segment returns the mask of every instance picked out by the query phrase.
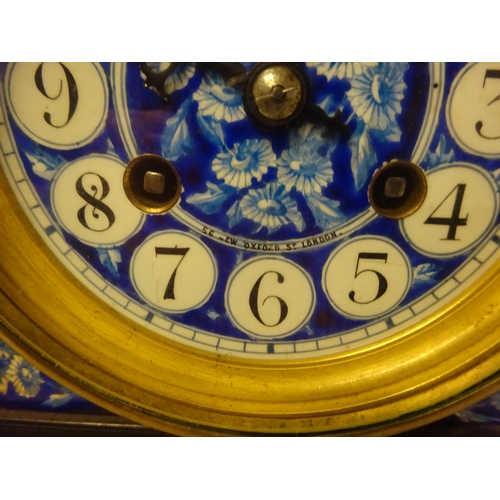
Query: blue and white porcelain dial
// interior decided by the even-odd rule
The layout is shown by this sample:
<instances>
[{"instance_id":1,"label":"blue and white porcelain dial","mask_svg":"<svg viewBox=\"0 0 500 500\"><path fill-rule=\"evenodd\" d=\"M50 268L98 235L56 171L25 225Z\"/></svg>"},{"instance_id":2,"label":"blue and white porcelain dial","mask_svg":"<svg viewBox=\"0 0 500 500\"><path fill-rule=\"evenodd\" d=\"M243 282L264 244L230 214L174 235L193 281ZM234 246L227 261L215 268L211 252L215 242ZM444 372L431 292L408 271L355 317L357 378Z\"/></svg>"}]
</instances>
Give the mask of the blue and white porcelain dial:
<instances>
[{"instance_id":1,"label":"blue and white porcelain dial","mask_svg":"<svg viewBox=\"0 0 500 500\"><path fill-rule=\"evenodd\" d=\"M60 261L94 294L125 316L153 332L186 346L232 356L266 359L300 359L344 352L380 342L415 325L454 300L498 261L500 244L498 179L500 175L500 63L309 63L303 64L203 63L13 63L0 65L1 91L0 147L5 174L31 222ZM386 217L368 193L374 174L395 162L414 165L425 181L418 204L399 218ZM139 189L155 200L169 190L177 192L169 208L161 213L131 200L130 164L143 158L163 158L173 171L173 178L144 166ZM397 205L413 186L400 174L387 177L381 194Z\"/></svg>"}]
</instances>

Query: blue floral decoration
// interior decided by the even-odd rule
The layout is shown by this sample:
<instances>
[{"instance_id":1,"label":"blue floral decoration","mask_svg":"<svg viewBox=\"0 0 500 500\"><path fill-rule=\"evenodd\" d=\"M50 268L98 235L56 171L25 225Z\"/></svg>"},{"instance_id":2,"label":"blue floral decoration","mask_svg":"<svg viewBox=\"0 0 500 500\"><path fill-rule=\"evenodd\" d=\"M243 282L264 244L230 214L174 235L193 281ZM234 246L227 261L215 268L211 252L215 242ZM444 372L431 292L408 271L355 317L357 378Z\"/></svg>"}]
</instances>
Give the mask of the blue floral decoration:
<instances>
[{"instance_id":1,"label":"blue floral decoration","mask_svg":"<svg viewBox=\"0 0 500 500\"><path fill-rule=\"evenodd\" d=\"M283 185L273 182L260 189L250 189L247 194L228 211L233 225L238 222L243 218L251 220L259 225L258 231L266 227L270 234L283 226L292 223L298 231L302 231L305 226L302 216L298 209L297 204L288 194L285 190Z\"/></svg>"},{"instance_id":2,"label":"blue floral decoration","mask_svg":"<svg viewBox=\"0 0 500 500\"><path fill-rule=\"evenodd\" d=\"M332 200L315 193L305 199L315 219L316 225L325 231L331 229L345 221L346 217L340 209L340 202L336 200Z\"/></svg>"},{"instance_id":3,"label":"blue floral decoration","mask_svg":"<svg viewBox=\"0 0 500 500\"><path fill-rule=\"evenodd\" d=\"M290 133L289 144L291 148L295 146L306 145L311 149L317 152L321 151L323 156L329 157L337 145L338 141L335 139L323 137L324 128L319 126L308 123L305 123L297 129L293 129Z\"/></svg>"},{"instance_id":4,"label":"blue floral decoration","mask_svg":"<svg viewBox=\"0 0 500 500\"><path fill-rule=\"evenodd\" d=\"M305 64L309 67L314 67L319 75L325 75L328 81L332 80L335 77L339 79L350 78L361 75L366 67L376 66L378 63L368 62L369 63L355 62L309 62Z\"/></svg>"},{"instance_id":5,"label":"blue floral decoration","mask_svg":"<svg viewBox=\"0 0 500 500\"><path fill-rule=\"evenodd\" d=\"M192 101L188 99L180 106L176 114L167 120L165 128L161 138L162 148L162 155L169 160L174 161L187 154L191 153L193 149L193 145L192 140L186 120L190 105Z\"/></svg>"},{"instance_id":6,"label":"blue floral decoration","mask_svg":"<svg viewBox=\"0 0 500 500\"><path fill-rule=\"evenodd\" d=\"M218 147L222 151L227 151L224 133L222 127L220 123L209 116L204 116L200 114L197 114L197 120L199 127L201 131L208 141L212 143Z\"/></svg>"},{"instance_id":7,"label":"blue floral decoration","mask_svg":"<svg viewBox=\"0 0 500 500\"><path fill-rule=\"evenodd\" d=\"M172 160L191 155L195 149L191 134L192 120L186 118L196 113L197 130L212 147L213 154L205 189L188 195L185 201L207 214L214 214L228 206L226 224L230 229L245 219L256 222L259 231L266 227L270 234L282 227L294 227L299 233L305 230L304 218L315 221L316 227L326 231L346 221L338 200L329 198L336 168L334 152L340 143L338 138L325 136L325 128L307 122L289 132L288 139L282 136L279 141L250 138L232 142L248 124L235 124L245 117L240 90L227 85L221 76L209 71L204 76L192 99L186 100L169 120L162 141L162 155ZM352 124L353 132L347 143L354 186L359 191L364 187L378 160L375 147L379 142L398 142L401 138L401 131L397 122L406 88L404 78L408 63L308 63L309 67L316 68L317 73L331 79L344 80L340 85L341 93L331 92L318 98L318 104L330 117L338 110L350 110L351 114L345 121ZM343 158L342 150L336 158Z\"/></svg>"},{"instance_id":8,"label":"blue floral decoration","mask_svg":"<svg viewBox=\"0 0 500 500\"><path fill-rule=\"evenodd\" d=\"M58 408L64 406L72 400L76 398L76 394L62 387L60 387L61 392L54 393L50 395L48 399L42 403L46 406L53 408Z\"/></svg>"},{"instance_id":9,"label":"blue floral decoration","mask_svg":"<svg viewBox=\"0 0 500 500\"><path fill-rule=\"evenodd\" d=\"M428 167L432 168L444 164L450 163L454 161L455 157L455 153L453 149L451 149L446 140L445 136L441 134L438 144L436 148L435 152L428 152L425 159L425 163Z\"/></svg>"},{"instance_id":10,"label":"blue floral decoration","mask_svg":"<svg viewBox=\"0 0 500 500\"><path fill-rule=\"evenodd\" d=\"M170 94L187 86L188 82L195 72L195 63L180 63L176 69L166 78L164 85L164 89L167 94ZM170 62L147 62L147 66L156 73L160 73L168 69L172 63ZM142 78L146 78L144 74Z\"/></svg>"},{"instance_id":11,"label":"blue floral decoration","mask_svg":"<svg viewBox=\"0 0 500 500\"><path fill-rule=\"evenodd\" d=\"M404 82L404 74L408 67L408 63L381 63L374 67L366 67L364 72L350 79L351 89L346 92L354 112L371 128L383 131L389 128L390 124L394 122L397 115L402 111L401 104L406 86Z\"/></svg>"},{"instance_id":12,"label":"blue floral decoration","mask_svg":"<svg viewBox=\"0 0 500 500\"><path fill-rule=\"evenodd\" d=\"M191 204L196 206L201 209L204 213L208 214L217 213L228 199L236 194L236 190L223 184L221 185L217 185L211 182L207 181L207 191L202 193L196 193L187 197L186 201Z\"/></svg>"},{"instance_id":13,"label":"blue floral decoration","mask_svg":"<svg viewBox=\"0 0 500 500\"><path fill-rule=\"evenodd\" d=\"M44 380L38 370L1 340L0 341L0 394L8 395L8 400L12 398L14 394L16 399L20 400L44 397L42 391L42 384L46 384L45 392L55 390L58 392L52 392L49 396L42 404L53 408L66 405L67 403L77 397L73 392L58 385L50 380ZM9 394L9 388L13 388L13 393Z\"/></svg>"},{"instance_id":14,"label":"blue floral decoration","mask_svg":"<svg viewBox=\"0 0 500 500\"><path fill-rule=\"evenodd\" d=\"M165 90L167 94L170 94L177 90L179 90L186 87L190 79L195 73L195 63L182 63L174 71L165 81Z\"/></svg>"},{"instance_id":15,"label":"blue floral decoration","mask_svg":"<svg viewBox=\"0 0 500 500\"><path fill-rule=\"evenodd\" d=\"M198 112L204 116L210 116L219 121L224 120L229 123L235 122L245 118L246 115L243 108L241 92L225 84L221 76L208 72L204 77L200 87L194 94L194 98L198 103Z\"/></svg>"},{"instance_id":16,"label":"blue floral decoration","mask_svg":"<svg viewBox=\"0 0 500 500\"><path fill-rule=\"evenodd\" d=\"M111 272L113 276L118 277L119 275L118 265L122 260L121 254L119 248L97 248L97 250L100 262Z\"/></svg>"},{"instance_id":17,"label":"blue floral decoration","mask_svg":"<svg viewBox=\"0 0 500 500\"><path fill-rule=\"evenodd\" d=\"M464 422L471 423L489 423L500 424L500 392L497 392L488 398L456 413L457 417Z\"/></svg>"},{"instance_id":18,"label":"blue floral decoration","mask_svg":"<svg viewBox=\"0 0 500 500\"><path fill-rule=\"evenodd\" d=\"M15 354L13 350L8 346L0 340L0 394L7 394L9 380L7 376L7 371L9 368L12 358Z\"/></svg>"},{"instance_id":19,"label":"blue floral decoration","mask_svg":"<svg viewBox=\"0 0 500 500\"><path fill-rule=\"evenodd\" d=\"M33 172L40 177L46 180L52 180L58 168L64 163L64 159L59 155L53 156L38 148L32 152L25 151L26 156L32 165Z\"/></svg>"},{"instance_id":20,"label":"blue floral decoration","mask_svg":"<svg viewBox=\"0 0 500 500\"><path fill-rule=\"evenodd\" d=\"M278 182L284 185L286 190L290 191L294 188L304 195L309 196L314 193L321 193L322 187L325 187L333 181L333 171L331 161L327 158L323 157L306 145L302 145L284 151L278 162Z\"/></svg>"},{"instance_id":21,"label":"blue floral decoration","mask_svg":"<svg viewBox=\"0 0 500 500\"><path fill-rule=\"evenodd\" d=\"M494 171L493 170L492 174L496 182L500 184L500 169L498 169Z\"/></svg>"},{"instance_id":22,"label":"blue floral decoration","mask_svg":"<svg viewBox=\"0 0 500 500\"><path fill-rule=\"evenodd\" d=\"M276 167L276 157L272 149L270 141L266 140L248 139L241 143L235 144L234 148L225 152L220 152L212 162L212 169L216 174L217 179L222 180L227 185L241 189L251 185L253 179L260 181L263 174L267 174L269 167Z\"/></svg>"},{"instance_id":23,"label":"blue floral decoration","mask_svg":"<svg viewBox=\"0 0 500 500\"><path fill-rule=\"evenodd\" d=\"M375 165L377 161L377 157L374 148L373 148L371 136L369 132L369 128L365 125L363 121L358 121L356 128L349 141L349 143L351 150L351 168L356 188L361 189L368 179L371 167Z\"/></svg>"},{"instance_id":24,"label":"blue floral decoration","mask_svg":"<svg viewBox=\"0 0 500 500\"><path fill-rule=\"evenodd\" d=\"M426 263L418 266L414 268L413 275L413 284L436 283L436 274L441 270L436 264Z\"/></svg>"},{"instance_id":25,"label":"blue floral decoration","mask_svg":"<svg viewBox=\"0 0 500 500\"><path fill-rule=\"evenodd\" d=\"M403 76L408 68L408 63L380 63L375 66L366 66L360 75L356 75L349 79L351 88L345 93L353 110L353 115L358 118L355 130L349 141L349 145L351 149L351 168L357 190L362 188L368 179L371 168L377 163L377 156L372 142L374 138L385 141L398 142L401 137L401 131L395 119L402 111L401 103L406 87Z\"/></svg>"},{"instance_id":26,"label":"blue floral decoration","mask_svg":"<svg viewBox=\"0 0 500 500\"><path fill-rule=\"evenodd\" d=\"M40 391L43 381L38 370L19 355L13 355L8 368L5 374L6 378L12 383L17 393L21 396L29 398L37 395Z\"/></svg>"}]
</instances>

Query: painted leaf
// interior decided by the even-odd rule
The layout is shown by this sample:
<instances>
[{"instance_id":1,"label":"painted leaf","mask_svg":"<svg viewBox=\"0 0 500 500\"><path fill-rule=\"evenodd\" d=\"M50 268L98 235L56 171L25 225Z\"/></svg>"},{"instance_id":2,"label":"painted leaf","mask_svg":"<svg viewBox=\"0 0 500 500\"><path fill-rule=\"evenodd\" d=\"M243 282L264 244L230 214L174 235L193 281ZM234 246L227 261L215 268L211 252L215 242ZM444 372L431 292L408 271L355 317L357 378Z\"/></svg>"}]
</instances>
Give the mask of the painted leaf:
<instances>
[{"instance_id":1,"label":"painted leaf","mask_svg":"<svg viewBox=\"0 0 500 500\"><path fill-rule=\"evenodd\" d=\"M207 182L207 191L203 193L196 193L190 196L186 199L187 203L194 205L201 209L204 213L209 214L215 213L220 210L224 202L230 197L235 194L236 190L233 188L224 184L220 185L216 185L210 182Z\"/></svg>"},{"instance_id":2,"label":"painted leaf","mask_svg":"<svg viewBox=\"0 0 500 500\"><path fill-rule=\"evenodd\" d=\"M345 221L346 218L339 208L340 202L335 200L331 200L318 194L313 194L313 195L305 198L306 201L314 216L316 223L316 225L324 230L328 230L336 226Z\"/></svg>"},{"instance_id":3,"label":"painted leaf","mask_svg":"<svg viewBox=\"0 0 500 500\"><path fill-rule=\"evenodd\" d=\"M113 155L118 156L118 155L114 146L111 140L108 137L107 141L106 146L107 144L107 153Z\"/></svg>"},{"instance_id":4,"label":"painted leaf","mask_svg":"<svg viewBox=\"0 0 500 500\"><path fill-rule=\"evenodd\" d=\"M377 157L372 145L369 133L370 129L365 125L363 121L359 120L355 130L349 141L349 146L351 150L351 167L356 187L359 191L365 184L369 175L371 167L373 167L377 161Z\"/></svg>"},{"instance_id":5,"label":"painted leaf","mask_svg":"<svg viewBox=\"0 0 500 500\"><path fill-rule=\"evenodd\" d=\"M306 123L297 129L290 132L290 148L306 145L323 156L328 156L332 153L336 146L338 141L335 139L325 138L321 136L325 131L324 127L308 123Z\"/></svg>"},{"instance_id":6,"label":"painted leaf","mask_svg":"<svg viewBox=\"0 0 500 500\"><path fill-rule=\"evenodd\" d=\"M385 129L385 130L376 129L372 131L373 135L380 140L384 141L399 142L401 139L401 131L399 127L395 121L390 121Z\"/></svg>"},{"instance_id":7,"label":"painted leaf","mask_svg":"<svg viewBox=\"0 0 500 500\"><path fill-rule=\"evenodd\" d=\"M118 265L122 260L120 252L118 248L106 249L108 248L99 248L97 249L100 261L115 277L119 277Z\"/></svg>"},{"instance_id":8,"label":"painted leaf","mask_svg":"<svg viewBox=\"0 0 500 500\"><path fill-rule=\"evenodd\" d=\"M293 224L296 227L297 231L301 232L304 231L305 227L306 227L305 222L301 214L298 210L289 210L287 213L287 217ZM269 228L269 233L271 233L278 229L279 228L275 228L273 229Z\"/></svg>"},{"instance_id":9,"label":"painted leaf","mask_svg":"<svg viewBox=\"0 0 500 500\"><path fill-rule=\"evenodd\" d=\"M324 100L317 104L330 116L333 116L339 107L338 103L332 94L329 94Z\"/></svg>"},{"instance_id":10,"label":"painted leaf","mask_svg":"<svg viewBox=\"0 0 500 500\"><path fill-rule=\"evenodd\" d=\"M342 111L345 105L347 99L345 95L342 102L340 105L339 105L336 99L330 93L323 101L319 103L319 106L322 107L329 117L333 117L338 110ZM326 155L329 157L336 147L338 142L338 137L328 137L323 139L327 143Z\"/></svg>"},{"instance_id":11,"label":"painted leaf","mask_svg":"<svg viewBox=\"0 0 500 500\"><path fill-rule=\"evenodd\" d=\"M430 168L440 165L453 162L455 158L455 154L454 150L450 148L448 144L444 135L441 135L438 144L434 153L430 152L426 155L425 161Z\"/></svg>"},{"instance_id":12,"label":"painted leaf","mask_svg":"<svg viewBox=\"0 0 500 500\"><path fill-rule=\"evenodd\" d=\"M175 115L167 120L165 129L161 137L162 149L162 155L166 158L174 161L185 155L190 153L193 149L193 145L186 120L190 105L192 100L188 98L180 107Z\"/></svg>"},{"instance_id":13,"label":"painted leaf","mask_svg":"<svg viewBox=\"0 0 500 500\"><path fill-rule=\"evenodd\" d=\"M197 120L200 128L205 137L212 143L220 148L221 150L226 151L227 149L225 144L225 140L223 130L220 122L215 120L209 116L204 116L198 113L197 116Z\"/></svg>"},{"instance_id":14,"label":"painted leaf","mask_svg":"<svg viewBox=\"0 0 500 500\"><path fill-rule=\"evenodd\" d=\"M435 276L438 272L440 270L437 265L429 263L425 263L418 266L414 269L414 284L423 283L432 283L436 282Z\"/></svg>"},{"instance_id":15,"label":"painted leaf","mask_svg":"<svg viewBox=\"0 0 500 500\"><path fill-rule=\"evenodd\" d=\"M42 404L55 408L60 407L66 404L73 399L74 395L73 393L69 392L65 392L63 393L53 394Z\"/></svg>"},{"instance_id":16,"label":"painted leaf","mask_svg":"<svg viewBox=\"0 0 500 500\"><path fill-rule=\"evenodd\" d=\"M500 183L500 169L498 169L494 171L493 170L492 174L494 178L497 183Z\"/></svg>"},{"instance_id":17,"label":"painted leaf","mask_svg":"<svg viewBox=\"0 0 500 500\"><path fill-rule=\"evenodd\" d=\"M231 228L238 224L241 220L243 216L242 215L240 207L240 202L236 201L231 207L228 211L227 214L229 218L228 221L229 227Z\"/></svg>"},{"instance_id":18,"label":"painted leaf","mask_svg":"<svg viewBox=\"0 0 500 500\"><path fill-rule=\"evenodd\" d=\"M26 156L32 165L33 171L35 174L47 180L52 180L58 168L64 163L64 159L58 155L54 156L50 155L42 150L38 148L35 152L25 152Z\"/></svg>"},{"instance_id":19,"label":"painted leaf","mask_svg":"<svg viewBox=\"0 0 500 500\"><path fill-rule=\"evenodd\" d=\"M222 315L218 313L215 309L210 309L207 311L207 315L210 319L215 320L222 316Z\"/></svg>"},{"instance_id":20,"label":"painted leaf","mask_svg":"<svg viewBox=\"0 0 500 500\"><path fill-rule=\"evenodd\" d=\"M488 398L473 405L464 410L457 412L456 416L465 422L478 423L500 423L500 417L499 413L500 407L500 393L497 392Z\"/></svg>"}]
</instances>

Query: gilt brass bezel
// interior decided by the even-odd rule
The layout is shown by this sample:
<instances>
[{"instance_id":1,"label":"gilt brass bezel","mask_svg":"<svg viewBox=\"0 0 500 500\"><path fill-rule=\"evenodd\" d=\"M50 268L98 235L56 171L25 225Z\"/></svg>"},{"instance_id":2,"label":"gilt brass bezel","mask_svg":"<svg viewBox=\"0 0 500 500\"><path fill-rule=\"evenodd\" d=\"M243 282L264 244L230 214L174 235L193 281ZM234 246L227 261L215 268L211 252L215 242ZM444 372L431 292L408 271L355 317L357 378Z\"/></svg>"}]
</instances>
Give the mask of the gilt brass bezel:
<instances>
[{"instance_id":1,"label":"gilt brass bezel","mask_svg":"<svg viewBox=\"0 0 500 500\"><path fill-rule=\"evenodd\" d=\"M306 435L315 434L386 434L398 432L432 421L484 397L500 387L500 261L496 264L463 295L416 326L375 344L345 353L307 360L277 361L248 360L213 354L184 346L150 332L121 315L93 295L54 256L35 231L10 190L4 174L0 172L0 210L3 215L0 248L0 333L10 345L47 374L89 400L125 417L162 430L182 435L245 435L268 434Z\"/></svg>"}]
</instances>

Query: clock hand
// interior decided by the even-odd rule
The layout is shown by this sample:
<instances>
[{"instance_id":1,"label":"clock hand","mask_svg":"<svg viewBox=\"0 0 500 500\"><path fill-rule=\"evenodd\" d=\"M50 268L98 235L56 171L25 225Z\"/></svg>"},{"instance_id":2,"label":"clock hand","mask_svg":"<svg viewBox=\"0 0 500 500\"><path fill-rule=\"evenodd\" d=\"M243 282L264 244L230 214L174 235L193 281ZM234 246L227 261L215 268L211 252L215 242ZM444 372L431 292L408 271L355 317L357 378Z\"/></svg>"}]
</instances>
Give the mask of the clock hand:
<instances>
[{"instance_id":1,"label":"clock hand","mask_svg":"<svg viewBox=\"0 0 500 500\"><path fill-rule=\"evenodd\" d=\"M178 68L180 63L175 62L165 63L159 63L159 71L155 71L155 69L151 63L144 62L140 62L139 65L141 71L145 76L144 86L154 90L168 103L168 96L165 89L165 80Z\"/></svg>"},{"instance_id":2,"label":"clock hand","mask_svg":"<svg viewBox=\"0 0 500 500\"><path fill-rule=\"evenodd\" d=\"M230 85L233 86L243 82L247 78L248 74L246 68L241 63L233 62L205 62L201 63L199 61L196 65L196 69L201 72L209 71L210 70L215 71L222 76L225 81Z\"/></svg>"},{"instance_id":3,"label":"clock hand","mask_svg":"<svg viewBox=\"0 0 500 500\"><path fill-rule=\"evenodd\" d=\"M243 89L245 108L248 116L253 123L268 130L288 129L295 123L305 120L311 123L321 125L327 128L326 136L332 137L338 134L342 136L349 136L351 132L350 128L342 121L341 110L337 110L332 117L328 116L324 110L318 106L309 104L310 92L306 77L297 65L288 63L273 63L257 64L249 73L241 63L233 62L196 62L196 70L201 72L210 71L215 71L221 75L228 85L233 86L244 85ZM160 63L156 69L151 63L139 63L141 71L145 76L145 86L154 89L168 103L169 97L165 89L165 81L178 67L180 63ZM286 94L296 91L291 99L285 99Z\"/></svg>"},{"instance_id":4,"label":"clock hand","mask_svg":"<svg viewBox=\"0 0 500 500\"><path fill-rule=\"evenodd\" d=\"M158 93L162 97L164 101L168 103L169 97L165 89L165 83L167 78L178 68L181 63L152 63L142 62L138 64L145 77L144 86L150 88ZM248 73L245 68L241 63L225 62L196 62L196 70L202 72L211 70L220 74L229 85L234 86L245 82L248 77Z\"/></svg>"},{"instance_id":5,"label":"clock hand","mask_svg":"<svg viewBox=\"0 0 500 500\"><path fill-rule=\"evenodd\" d=\"M332 137L336 135L349 136L352 130L343 122L341 110L339 108L331 118L320 106L311 104L311 91L308 78L301 67L296 64L288 63L265 63L256 65L249 73L244 83L243 102L248 118L257 126L268 131L286 130L305 121L318 125L324 126L327 130L323 136ZM284 97L289 94L288 98Z\"/></svg>"},{"instance_id":6,"label":"clock hand","mask_svg":"<svg viewBox=\"0 0 500 500\"><path fill-rule=\"evenodd\" d=\"M285 88L279 85L277 85L272 89L271 93L257 97L255 100L257 102L261 100L273 99L277 101L281 100L284 96L284 94L288 93L294 90L298 90L300 87L296 86Z\"/></svg>"},{"instance_id":7,"label":"clock hand","mask_svg":"<svg viewBox=\"0 0 500 500\"><path fill-rule=\"evenodd\" d=\"M311 105L306 111L306 120L313 124L322 125L327 128L327 132L323 135L327 137L332 137L337 134L346 137L350 136L352 132L349 126L343 122L340 107L335 111L334 115L330 117L324 110L324 109L317 105Z\"/></svg>"}]
</instances>

